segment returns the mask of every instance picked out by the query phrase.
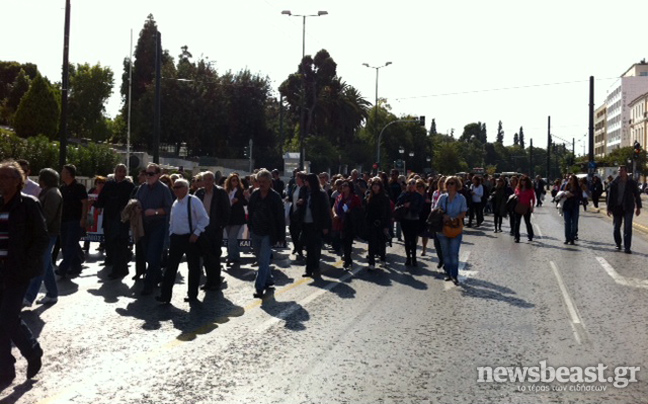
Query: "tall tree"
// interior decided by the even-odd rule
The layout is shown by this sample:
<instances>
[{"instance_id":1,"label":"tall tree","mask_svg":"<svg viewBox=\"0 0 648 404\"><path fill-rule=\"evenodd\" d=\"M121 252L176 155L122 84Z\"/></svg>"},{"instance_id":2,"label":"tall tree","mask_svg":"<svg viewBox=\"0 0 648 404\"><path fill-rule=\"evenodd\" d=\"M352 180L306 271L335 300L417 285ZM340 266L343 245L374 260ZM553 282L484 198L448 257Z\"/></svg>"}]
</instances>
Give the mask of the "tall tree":
<instances>
[{"instance_id":1,"label":"tall tree","mask_svg":"<svg viewBox=\"0 0 648 404\"><path fill-rule=\"evenodd\" d=\"M31 81L24 69L20 69L20 70L9 90L8 96L4 101L0 100L0 105L2 120L7 123L12 124L15 113L23 96L26 94L29 89Z\"/></svg>"},{"instance_id":2,"label":"tall tree","mask_svg":"<svg viewBox=\"0 0 648 404\"><path fill-rule=\"evenodd\" d=\"M482 132L482 125L480 121L476 123L471 123L465 126L462 134L458 141L469 141L473 139L477 140L481 143L485 143L485 139L483 139Z\"/></svg>"},{"instance_id":3,"label":"tall tree","mask_svg":"<svg viewBox=\"0 0 648 404\"><path fill-rule=\"evenodd\" d=\"M29 137L41 134L48 136L51 140L55 138L58 131L58 127L60 111L60 106L54 90L48 81L38 73L27 92L22 98L18 107L14 120L14 126L17 134L22 137Z\"/></svg>"},{"instance_id":4,"label":"tall tree","mask_svg":"<svg viewBox=\"0 0 648 404\"><path fill-rule=\"evenodd\" d=\"M502 121L500 120L498 124L498 128L497 132L496 143L503 144L504 136L504 131L502 125Z\"/></svg>"},{"instance_id":5,"label":"tall tree","mask_svg":"<svg viewBox=\"0 0 648 404\"><path fill-rule=\"evenodd\" d=\"M521 125L519 133L519 143L523 150L525 148L525 144L524 137L523 127Z\"/></svg>"},{"instance_id":6,"label":"tall tree","mask_svg":"<svg viewBox=\"0 0 648 404\"><path fill-rule=\"evenodd\" d=\"M69 126L70 132L79 138L89 138L95 140L106 140L98 136L108 132L104 118L105 104L112 93L114 81L112 70L108 67L103 67L99 64L92 66L86 63L71 66L70 73L69 118Z\"/></svg>"},{"instance_id":7,"label":"tall tree","mask_svg":"<svg viewBox=\"0 0 648 404\"><path fill-rule=\"evenodd\" d=\"M515 147L516 146L520 145L519 144L519 138L518 133L515 133L514 135L514 139L513 139Z\"/></svg>"},{"instance_id":8,"label":"tall tree","mask_svg":"<svg viewBox=\"0 0 648 404\"><path fill-rule=\"evenodd\" d=\"M437 133L436 123L434 118L433 117L430 129L430 135L436 135Z\"/></svg>"}]
</instances>

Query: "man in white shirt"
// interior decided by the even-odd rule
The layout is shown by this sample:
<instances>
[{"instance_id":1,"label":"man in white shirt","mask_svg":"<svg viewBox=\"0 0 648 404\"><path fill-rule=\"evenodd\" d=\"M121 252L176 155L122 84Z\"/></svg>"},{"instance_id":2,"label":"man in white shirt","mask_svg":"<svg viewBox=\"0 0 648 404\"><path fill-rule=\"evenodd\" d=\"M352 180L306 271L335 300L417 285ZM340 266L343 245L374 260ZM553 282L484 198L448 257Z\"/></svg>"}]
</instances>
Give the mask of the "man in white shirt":
<instances>
[{"instance_id":1,"label":"man in white shirt","mask_svg":"<svg viewBox=\"0 0 648 404\"><path fill-rule=\"evenodd\" d=\"M199 238L209 223L209 218L201 200L194 196L189 194L189 182L184 179L179 179L174 182L173 192L177 198L171 208L169 231L170 231L170 242L168 263L165 271L161 288L161 295L155 298L160 302L166 304L170 303L179 264L183 255L187 254L187 262L189 267L188 290L186 302L197 302L198 289L201 275L200 262L200 249Z\"/></svg>"}]
</instances>

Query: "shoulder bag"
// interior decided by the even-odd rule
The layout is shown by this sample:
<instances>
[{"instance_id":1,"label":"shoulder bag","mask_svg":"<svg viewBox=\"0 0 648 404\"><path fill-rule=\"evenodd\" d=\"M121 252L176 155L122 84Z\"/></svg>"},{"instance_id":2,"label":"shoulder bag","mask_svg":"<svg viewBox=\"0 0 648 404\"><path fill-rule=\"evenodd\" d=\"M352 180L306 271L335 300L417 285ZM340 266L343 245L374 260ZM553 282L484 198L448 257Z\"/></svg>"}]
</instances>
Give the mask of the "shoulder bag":
<instances>
[{"instance_id":1,"label":"shoulder bag","mask_svg":"<svg viewBox=\"0 0 648 404\"><path fill-rule=\"evenodd\" d=\"M463 228L463 222L460 218L457 218L444 222L442 230L443 234L446 238L455 238L462 234ZM447 208L448 199L446 199L446 212Z\"/></svg>"}]
</instances>

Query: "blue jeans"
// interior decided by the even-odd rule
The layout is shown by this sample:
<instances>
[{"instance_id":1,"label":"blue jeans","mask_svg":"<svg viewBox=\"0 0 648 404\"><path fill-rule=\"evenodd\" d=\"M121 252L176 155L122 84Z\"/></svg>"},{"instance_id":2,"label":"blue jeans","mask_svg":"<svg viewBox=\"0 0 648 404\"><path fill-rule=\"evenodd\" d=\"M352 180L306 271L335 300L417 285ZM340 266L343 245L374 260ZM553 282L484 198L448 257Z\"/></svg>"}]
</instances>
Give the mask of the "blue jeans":
<instances>
[{"instance_id":1,"label":"blue jeans","mask_svg":"<svg viewBox=\"0 0 648 404\"><path fill-rule=\"evenodd\" d=\"M61 222L61 247L63 250L63 259L59 266L59 272L62 276L70 272L81 272L81 249L79 243L82 229L78 220Z\"/></svg>"},{"instance_id":2,"label":"blue jeans","mask_svg":"<svg viewBox=\"0 0 648 404\"><path fill-rule=\"evenodd\" d=\"M44 280L47 292L47 296L53 298L58 298L58 290L52 262L52 251L57 240L58 236L50 236L50 242L48 248L45 250L43 258L44 268L44 274L32 279L28 289L25 295L25 299L33 303L40 289L42 283Z\"/></svg>"},{"instance_id":3,"label":"blue jeans","mask_svg":"<svg viewBox=\"0 0 648 404\"><path fill-rule=\"evenodd\" d=\"M13 343L24 357L29 359L43 353L40 347L29 328L22 319L20 315L22 308L22 302L29 284L28 282L17 284L8 284L4 281L0 281L0 375L7 376L15 375L15 359L11 353Z\"/></svg>"},{"instance_id":4,"label":"blue jeans","mask_svg":"<svg viewBox=\"0 0 648 404\"><path fill-rule=\"evenodd\" d=\"M145 289L152 289L159 283L162 277L161 266L162 253L166 236L167 226L166 221L155 221L157 222L148 223L144 225L145 234L143 238L143 246L144 252L148 266L146 270Z\"/></svg>"},{"instance_id":5,"label":"blue jeans","mask_svg":"<svg viewBox=\"0 0 648 404\"><path fill-rule=\"evenodd\" d=\"M270 236L262 236L251 233L250 236L259 267L255 282L255 288L258 293L262 293L265 289L272 281L272 277L270 267L270 259L272 252L270 238Z\"/></svg>"},{"instance_id":6,"label":"blue jeans","mask_svg":"<svg viewBox=\"0 0 648 404\"><path fill-rule=\"evenodd\" d=\"M622 243L620 228L621 230L621 224L623 221L623 245L625 250L631 250L632 228L632 223L634 211L630 210L631 211L622 211L613 213L613 234L615 242L619 247Z\"/></svg>"},{"instance_id":7,"label":"blue jeans","mask_svg":"<svg viewBox=\"0 0 648 404\"><path fill-rule=\"evenodd\" d=\"M243 225L228 225L226 228L228 240L227 249L227 259L231 261L236 262L240 261L240 252L238 239L238 235Z\"/></svg>"},{"instance_id":8,"label":"blue jeans","mask_svg":"<svg viewBox=\"0 0 648 404\"><path fill-rule=\"evenodd\" d=\"M563 210L564 223L565 233L565 241L574 241L577 235L578 228L579 212L579 205L576 205L574 208Z\"/></svg>"},{"instance_id":9,"label":"blue jeans","mask_svg":"<svg viewBox=\"0 0 648 404\"><path fill-rule=\"evenodd\" d=\"M441 231L437 235L441 248L443 256L444 268L450 277L456 278L458 277L459 255L459 251L463 235L453 238L446 238Z\"/></svg>"}]
</instances>

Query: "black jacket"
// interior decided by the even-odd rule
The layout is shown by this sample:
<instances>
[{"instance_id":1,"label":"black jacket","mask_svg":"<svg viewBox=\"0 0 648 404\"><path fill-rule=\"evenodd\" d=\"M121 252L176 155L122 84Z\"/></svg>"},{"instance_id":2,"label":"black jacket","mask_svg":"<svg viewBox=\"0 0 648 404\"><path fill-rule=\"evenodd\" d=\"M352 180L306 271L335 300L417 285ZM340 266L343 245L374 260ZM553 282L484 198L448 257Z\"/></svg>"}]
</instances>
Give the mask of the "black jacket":
<instances>
[{"instance_id":1,"label":"black jacket","mask_svg":"<svg viewBox=\"0 0 648 404\"><path fill-rule=\"evenodd\" d=\"M94 205L97 208L102 208L106 221L115 218L120 218L122 211L130 199L135 187L133 183L127 180L123 180L119 182L112 180L107 182Z\"/></svg>"},{"instance_id":2,"label":"black jacket","mask_svg":"<svg viewBox=\"0 0 648 404\"><path fill-rule=\"evenodd\" d=\"M609 187L607 194L607 210L614 213L629 212L635 210L635 206L642 209L642 204L637 183L632 178L628 177L625 187L622 205L618 204L619 183L621 180L619 176L613 180Z\"/></svg>"},{"instance_id":3,"label":"black jacket","mask_svg":"<svg viewBox=\"0 0 648 404\"><path fill-rule=\"evenodd\" d=\"M241 189L237 189L235 195L237 202L231 206L229 220L227 225L242 225L246 223L246 215L244 207L248 204L248 202Z\"/></svg>"},{"instance_id":4,"label":"black jacket","mask_svg":"<svg viewBox=\"0 0 648 404\"><path fill-rule=\"evenodd\" d=\"M210 222L206 229L206 232L222 232L225 226L227 226L229 222L231 208L230 206L229 197L226 191L221 186L214 185L212 198L209 212ZM194 195L203 201L206 193L205 188L199 188Z\"/></svg>"},{"instance_id":5,"label":"black jacket","mask_svg":"<svg viewBox=\"0 0 648 404\"><path fill-rule=\"evenodd\" d=\"M260 189L256 189L250 197L248 205L248 214L249 218L248 223L249 230L253 233L255 232L254 217L259 210L264 209L259 205L266 204L269 215L261 218L269 228L269 232L270 240L272 244L285 241L285 215L282 197L274 190L270 189L268 194L265 198L261 198L261 193Z\"/></svg>"},{"instance_id":6,"label":"black jacket","mask_svg":"<svg viewBox=\"0 0 648 404\"><path fill-rule=\"evenodd\" d=\"M371 200L366 199L365 210L365 219L367 228L372 232L378 232L382 233L382 229L390 227L391 213L391 207L390 200L386 193L372 196Z\"/></svg>"},{"instance_id":7,"label":"black jacket","mask_svg":"<svg viewBox=\"0 0 648 404\"><path fill-rule=\"evenodd\" d=\"M49 243L49 237L44 217L39 202L33 197L19 192L6 206L4 200L0 199L1 212L9 211L8 229L9 233L8 246L8 256L0 272L0 276L5 284L25 284L35 277L43 274L43 259L44 253Z\"/></svg>"},{"instance_id":8,"label":"black jacket","mask_svg":"<svg viewBox=\"0 0 648 404\"><path fill-rule=\"evenodd\" d=\"M324 190L319 189L308 198L308 193L304 198L307 204L309 202L314 226L316 231L329 230L331 229L332 222L331 217L331 207L330 207L328 194ZM299 210L301 215L300 222L303 222L306 211L306 204L304 204L303 208Z\"/></svg>"}]
</instances>

